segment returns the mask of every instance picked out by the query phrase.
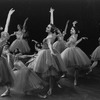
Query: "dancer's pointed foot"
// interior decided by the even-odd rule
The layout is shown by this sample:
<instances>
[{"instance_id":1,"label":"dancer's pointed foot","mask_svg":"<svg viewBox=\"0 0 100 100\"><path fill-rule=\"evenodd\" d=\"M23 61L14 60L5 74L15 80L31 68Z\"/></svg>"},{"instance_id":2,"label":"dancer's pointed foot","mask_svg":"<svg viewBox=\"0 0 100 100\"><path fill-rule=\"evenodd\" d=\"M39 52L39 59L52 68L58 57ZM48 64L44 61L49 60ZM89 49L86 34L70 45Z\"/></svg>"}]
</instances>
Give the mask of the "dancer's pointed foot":
<instances>
[{"instance_id":1,"label":"dancer's pointed foot","mask_svg":"<svg viewBox=\"0 0 100 100\"><path fill-rule=\"evenodd\" d=\"M47 98L47 95L39 95L41 94L37 95L41 98L45 98L43 99Z\"/></svg>"},{"instance_id":2,"label":"dancer's pointed foot","mask_svg":"<svg viewBox=\"0 0 100 100\"><path fill-rule=\"evenodd\" d=\"M10 95L10 90L9 89L7 90L2 94L1 93L1 97L11 96Z\"/></svg>"},{"instance_id":3,"label":"dancer's pointed foot","mask_svg":"<svg viewBox=\"0 0 100 100\"><path fill-rule=\"evenodd\" d=\"M63 78L67 75L64 74L60 77Z\"/></svg>"},{"instance_id":4,"label":"dancer's pointed foot","mask_svg":"<svg viewBox=\"0 0 100 100\"><path fill-rule=\"evenodd\" d=\"M74 80L74 86L77 86L77 82L78 81Z\"/></svg>"},{"instance_id":5,"label":"dancer's pointed foot","mask_svg":"<svg viewBox=\"0 0 100 100\"><path fill-rule=\"evenodd\" d=\"M85 74L90 74L88 73L92 72L92 68L90 68L88 72Z\"/></svg>"},{"instance_id":6,"label":"dancer's pointed foot","mask_svg":"<svg viewBox=\"0 0 100 100\"><path fill-rule=\"evenodd\" d=\"M49 95L51 95L52 94L52 90L51 87L47 93Z\"/></svg>"},{"instance_id":7,"label":"dancer's pointed foot","mask_svg":"<svg viewBox=\"0 0 100 100\"><path fill-rule=\"evenodd\" d=\"M62 87L59 83L58 86L59 88L63 88Z\"/></svg>"}]
</instances>

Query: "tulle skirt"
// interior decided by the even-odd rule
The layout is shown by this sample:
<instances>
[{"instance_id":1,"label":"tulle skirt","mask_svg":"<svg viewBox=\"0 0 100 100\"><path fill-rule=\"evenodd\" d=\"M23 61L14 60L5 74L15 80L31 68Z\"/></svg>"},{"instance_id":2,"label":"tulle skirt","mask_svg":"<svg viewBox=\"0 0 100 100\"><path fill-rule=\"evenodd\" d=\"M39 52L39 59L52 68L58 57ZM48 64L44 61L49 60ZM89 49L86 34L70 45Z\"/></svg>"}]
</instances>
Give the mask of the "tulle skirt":
<instances>
[{"instance_id":1,"label":"tulle skirt","mask_svg":"<svg viewBox=\"0 0 100 100\"><path fill-rule=\"evenodd\" d=\"M91 59L94 60L100 60L100 46L98 46L93 52L91 56Z\"/></svg>"},{"instance_id":2,"label":"tulle skirt","mask_svg":"<svg viewBox=\"0 0 100 100\"><path fill-rule=\"evenodd\" d=\"M43 81L42 80L40 77L39 78L35 72L34 73L32 69L26 67L24 68L23 68L19 70L14 71L15 77L15 83L13 87L12 86L12 91L13 91L20 94L24 94L25 92L36 91L38 89L39 90L43 89L46 84L47 86L47 83Z\"/></svg>"},{"instance_id":3,"label":"tulle skirt","mask_svg":"<svg viewBox=\"0 0 100 100\"><path fill-rule=\"evenodd\" d=\"M45 49L40 51L39 51L35 60L31 63L30 63L28 67L31 68L33 68L34 71L38 73L40 73L44 76L42 77L47 77L52 75L53 76L59 75L58 74L58 72L65 72L66 70L66 68L61 58L61 55L55 50L54 49L55 55L52 55L49 49Z\"/></svg>"},{"instance_id":4,"label":"tulle skirt","mask_svg":"<svg viewBox=\"0 0 100 100\"><path fill-rule=\"evenodd\" d=\"M19 61L15 61L14 64L14 68L12 69L19 70L26 67L24 63L22 61L18 60Z\"/></svg>"},{"instance_id":5,"label":"tulle skirt","mask_svg":"<svg viewBox=\"0 0 100 100\"><path fill-rule=\"evenodd\" d=\"M55 49L60 53L61 53L67 48L65 46L65 42L63 41L56 41L53 45L54 49Z\"/></svg>"},{"instance_id":6,"label":"tulle skirt","mask_svg":"<svg viewBox=\"0 0 100 100\"><path fill-rule=\"evenodd\" d=\"M7 59L3 57L0 57L0 85L4 85L2 86L6 85L13 86L14 82L14 74L12 70L8 64L7 61Z\"/></svg>"},{"instance_id":7,"label":"tulle skirt","mask_svg":"<svg viewBox=\"0 0 100 100\"><path fill-rule=\"evenodd\" d=\"M65 49L61 54L62 59L64 62L66 66L67 70L69 74L73 74L73 73L75 69L73 68L78 67L80 67L86 69L84 68L88 68L91 63L90 59L88 57L80 48L76 47L69 47Z\"/></svg>"},{"instance_id":8,"label":"tulle skirt","mask_svg":"<svg viewBox=\"0 0 100 100\"><path fill-rule=\"evenodd\" d=\"M26 53L30 52L30 48L26 40L22 39L17 39L11 44L10 49L11 50L9 51L14 52L15 49L17 49L21 50L22 53Z\"/></svg>"}]
</instances>

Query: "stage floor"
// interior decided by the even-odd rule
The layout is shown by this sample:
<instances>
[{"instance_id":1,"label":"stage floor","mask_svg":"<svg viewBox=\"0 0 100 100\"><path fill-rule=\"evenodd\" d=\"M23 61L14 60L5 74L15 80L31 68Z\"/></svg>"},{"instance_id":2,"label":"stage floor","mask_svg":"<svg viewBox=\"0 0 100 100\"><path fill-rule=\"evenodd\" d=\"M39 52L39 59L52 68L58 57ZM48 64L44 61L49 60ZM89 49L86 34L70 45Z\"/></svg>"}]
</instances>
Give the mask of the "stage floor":
<instances>
[{"instance_id":1,"label":"stage floor","mask_svg":"<svg viewBox=\"0 0 100 100\"><path fill-rule=\"evenodd\" d=\"M48 96L45 100L100 100L100 75L95 76L91 76L91 74L89 77L85 78L79 78L79 85L77 86L72 86L71 88L71 84L68 84L67 80L64 84L64 87L60 89L61 88L56 88L53 93L52 96ZM0 100L41 100L41 98L34 96L28 96L16 94L13 94L9 97L0 97ZM2 94L5 90L5 88L4 87L0 87L0 94Z\"/></svg>"}]
</instances>

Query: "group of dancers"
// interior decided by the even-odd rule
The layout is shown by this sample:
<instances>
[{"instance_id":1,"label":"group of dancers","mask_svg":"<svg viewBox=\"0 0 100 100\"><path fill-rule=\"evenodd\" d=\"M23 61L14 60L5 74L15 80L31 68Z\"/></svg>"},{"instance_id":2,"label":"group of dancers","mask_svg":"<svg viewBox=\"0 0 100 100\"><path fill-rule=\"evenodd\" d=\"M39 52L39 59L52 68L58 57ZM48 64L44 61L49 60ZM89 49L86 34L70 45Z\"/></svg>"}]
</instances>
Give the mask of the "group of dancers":
<instances>
[{"instance_id":1,"label":"group of dancers","mask_svg":"<svg viewBox=\"0 0 100 100\"><path fill-rule=\"evenodd\" d=\"M93 68L98 65L98 61L100 60L100 46L97 47L94 51L91 56L91 60L77 45L83 40L88 38L87 37L83 37L78 40L77 41L78 35L78 34L75 29L77 22L78 21L75 21L71 24L73 25L70 31L71 36L67 40L63 40L66 34L68 26L69 20L67 21L66 26L64 31L62 32L54 25L53 14L54 9L50 7L50 24L46 27L46 31L48 34L46 38L44 38L41 44L38 44L42 47L37 46L38 42L33 39L32 41L36 42L35 43L35 48L37 52L31 55L27 54L30 52L30 48L27 41L23 38L27 32L25 26L26 28L26 23L28 19L27 17L25 20L23 26L18 25L17 27L18 31L13 34L10 35L8 32L9 22L10 24L11 15L16 11L12 8L9 12L7 18L4 30L2 29L4 28L0 28L2 30L1 34L0 43L0 85L2 86L6 86L6 90L2 95L1 93L1 97L3 97L11 95L11 91L22 94L28 95L32 95L34 94L42 98L46 98L49 95L51 95L55 85L56 85L60 88L62 88L62 84L59 83L59 80L63 78L73 77L74 78L73 83L73 85L77 85L78 74L78 70L79 72L81 68L83 70L89 70L85 73L93 72L92 71ZM8 41L14 34L17 38L9 46L7 43ZM93 63L91 62L94 61Z\"/></svg>"}]
</instances>

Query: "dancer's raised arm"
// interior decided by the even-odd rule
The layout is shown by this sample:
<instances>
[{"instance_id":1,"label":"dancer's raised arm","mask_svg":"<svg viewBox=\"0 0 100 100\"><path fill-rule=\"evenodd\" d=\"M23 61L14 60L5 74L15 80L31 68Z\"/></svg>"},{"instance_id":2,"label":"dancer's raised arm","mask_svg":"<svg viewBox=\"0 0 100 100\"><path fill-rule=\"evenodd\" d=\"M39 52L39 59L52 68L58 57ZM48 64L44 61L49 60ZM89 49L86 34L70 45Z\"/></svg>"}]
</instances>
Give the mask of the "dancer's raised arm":
<instances>
[{"instance_id":1,"label":"dancer's raised arm","mask_svg":"<svg viewBox=\"0 0 100 100\"><path fill-rule=\"evenodd\" d=\"M9 22L10 24L11 15L13 14L15 10L14 10L12 7L9 11L6 22L4 30L4 32L8 32Z\"/></svg>"},{"instance_id":2,"label":"dancer's raised arm","mask_svg":"<svg viewBox=\"0 0 100 100\"><path fill-rule=\"evenodd\" d=\"M63 32L64 36L67 34L68 33L66 33L68 28L69 20L68 20L66 24L65 28Z\"/></svg>"},{"instance_id":3,"label":"dancer's raised arm","mask_svg":"<svg viewBox=\"0 0 100 100\"><path fill-rule=\"evenodd\" d=\"M54 9L52 8L51 7L49 13L50 11L50 24L54 24L54 16L53 15Z\"/></svg>"},{"instance_id":4,"label":"dancer's raised arm","mask_svg":"<svg viewBox=\"0 0 100 100\"><path fill-rule=\"evenodd\" d=\"M26 23L28 19L27 17L24 22L22 31L25 32L26 32Z\"/></svg>"}]
</instances>

